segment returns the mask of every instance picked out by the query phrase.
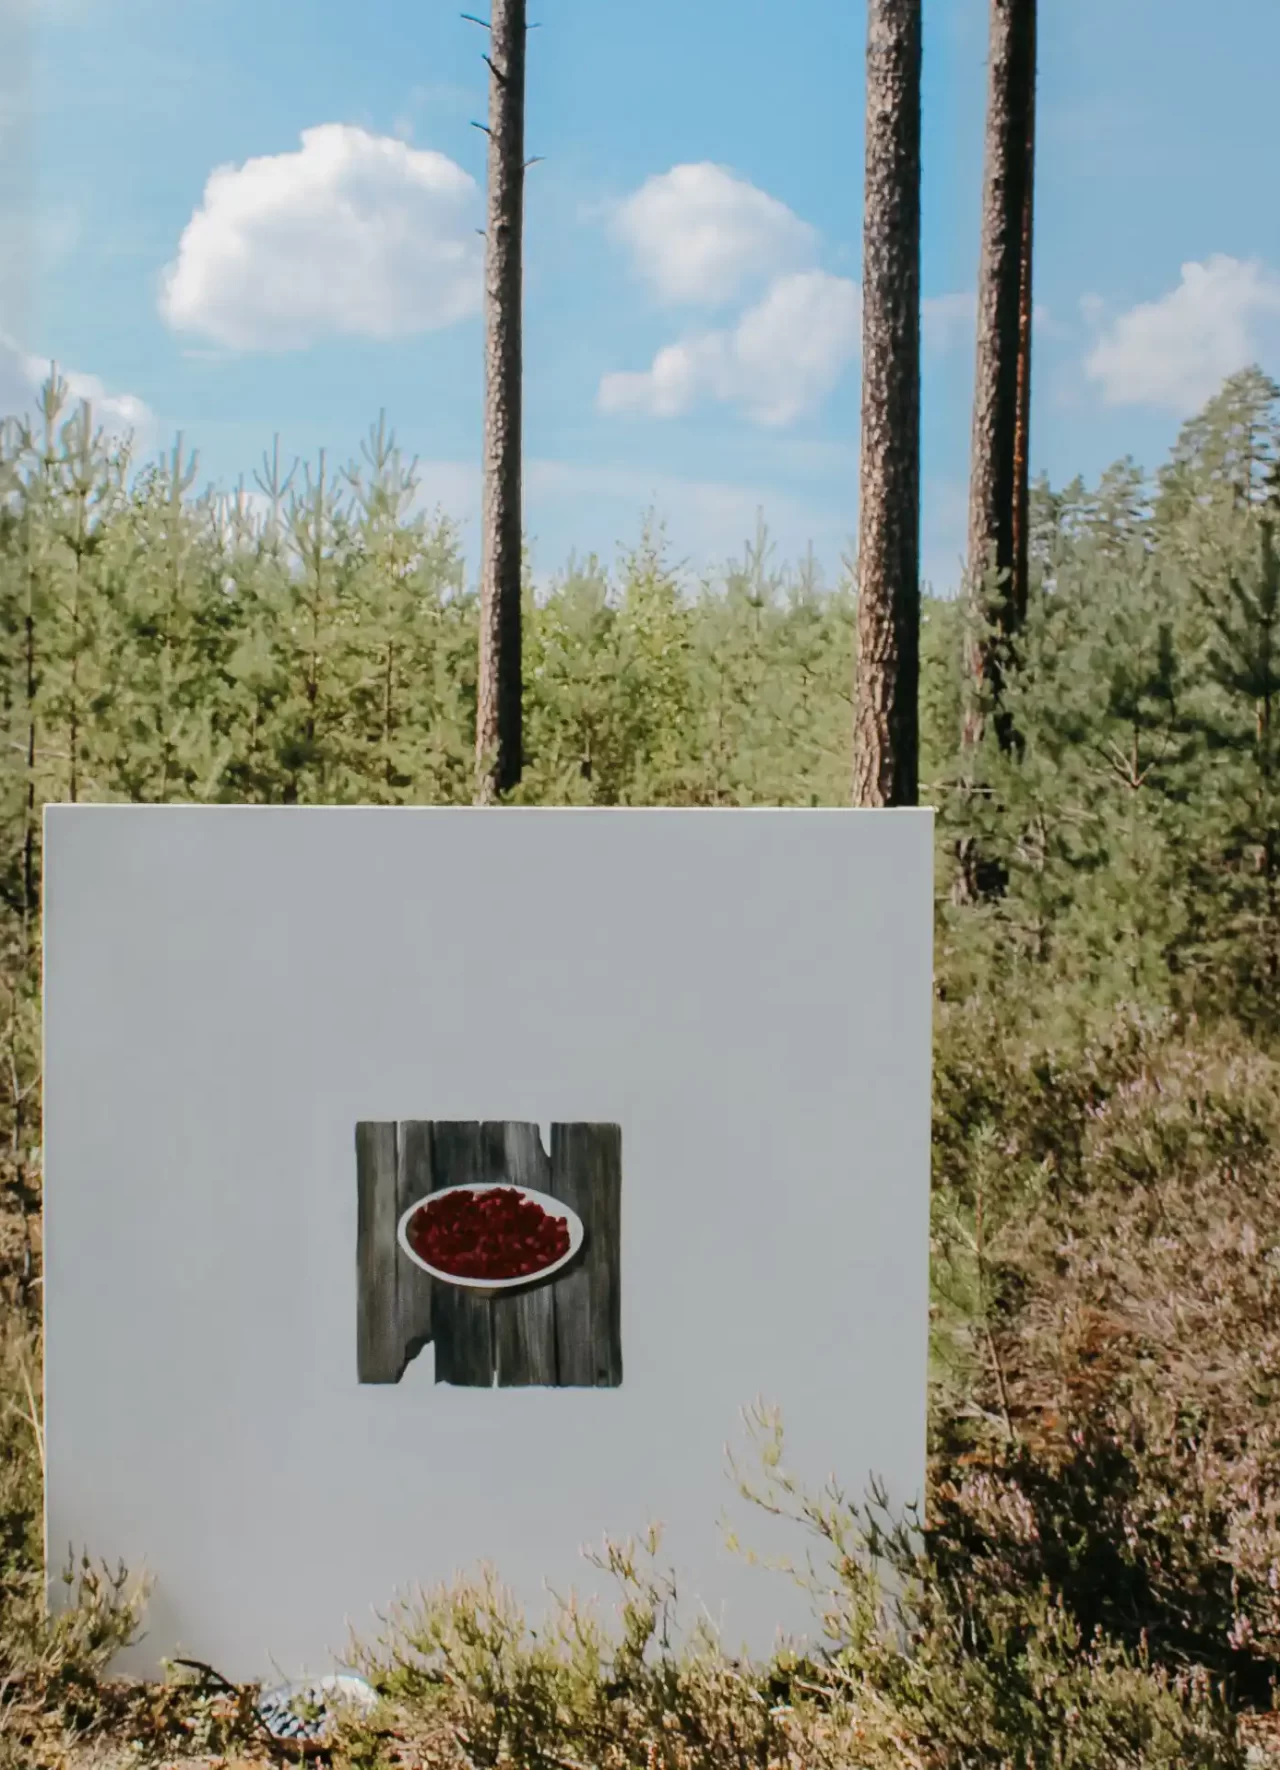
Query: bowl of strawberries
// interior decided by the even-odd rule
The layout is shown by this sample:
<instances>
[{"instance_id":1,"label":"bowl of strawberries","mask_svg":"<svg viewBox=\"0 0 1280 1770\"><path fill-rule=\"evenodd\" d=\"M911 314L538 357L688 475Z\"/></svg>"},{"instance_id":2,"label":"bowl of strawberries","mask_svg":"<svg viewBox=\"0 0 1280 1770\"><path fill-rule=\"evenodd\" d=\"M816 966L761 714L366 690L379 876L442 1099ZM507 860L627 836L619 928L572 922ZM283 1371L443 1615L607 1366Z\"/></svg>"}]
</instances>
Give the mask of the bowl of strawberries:
<instances>
[{"instance_id":1,"label":"bowl of strawberries","mask_svg":"<svg viewBox=\"0 0 1280 1770\"><path fill-rule=\"evenodd\" d=\"M540 1282L565 1268L583 1246L584 1226L572 1208L544 1193L504 1182L444 1187L415 1202L400 1218L396 1239L408 1260L441 1282L480 1292L495 1293Z\"/></svg>"}]
</instances>

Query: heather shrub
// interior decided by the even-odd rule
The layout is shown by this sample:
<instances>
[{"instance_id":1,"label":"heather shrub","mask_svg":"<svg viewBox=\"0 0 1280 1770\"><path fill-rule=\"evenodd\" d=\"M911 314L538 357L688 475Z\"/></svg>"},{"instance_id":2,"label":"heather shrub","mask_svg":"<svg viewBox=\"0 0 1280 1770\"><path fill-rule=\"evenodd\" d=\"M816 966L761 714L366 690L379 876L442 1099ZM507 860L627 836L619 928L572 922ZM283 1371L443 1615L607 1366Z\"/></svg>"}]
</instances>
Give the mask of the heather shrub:
<instances>
[{"instance_id":1,"label":"heather shrub","mask_svg":"<svg viewBox=\"0 0 1280 1770\"><path fill-rule=\"evenodd\" d=\"M1280 1066L1236 1036L1125 1022L1109 1042L1082 1050L1069 1076L1050 1070L1034 1048L1002 1055L992 1067L992 1082L1010 1065L1008 1116L997 1110L953 1141L935 1193L937 1332L946 1352L963 1359L964 1399L935 1412L931 1528L940 1556L999 1593L1047 1581L1087 1640L1095 1629L1178 1677L1199 1666L1237 1703L1269 1708L1280 1664L1280 1419L1274 1406L1280 1361ZM1045 1119L1067 1101L1069 1122L1054 1147L1045 1147Z\"/></svg>"},{"instance_id":2,"label":"heather shrub","mask_svg":"<svg viewBox=\"0 0 1280 1770\"><path fill-rule=\"evenodd\" d=\"M834 1490L810 1497L782 1465L780 1430L765 1415L761 1481L745 1491L806 1527L826 1552L821 1566L804 1573L823 1625L821 1650L780 1652L769 1665L745 1666L726 1657L705 1625L678 1633L675 1581L653 1570L654 1537L643 1547L609 1545L598 1559L622 1585L616 1624L603 1626L595 1609L564 1599L545 1626L535 1631L492 1575L438 1589L398 1608L376 1645L356 1650L401 1738L431 1743L437 1760L489 1770L501 1763L535 1766L759 1766L861 1766L865 1770L1037 1767L1088 1770L1131 1764L1149 1770L1195 1765L1230 1770L1247 1762L1230 1705L1203 1668L1172 1672L1095 1629L1087 1634L1045 1580L1006 1586L971 1572L906 1522L888 1519L881 1495L859 1507ZM366 1726L351 1731L352 1762L378 1762L378 1734Z\"/></svg>"}]
</instances>

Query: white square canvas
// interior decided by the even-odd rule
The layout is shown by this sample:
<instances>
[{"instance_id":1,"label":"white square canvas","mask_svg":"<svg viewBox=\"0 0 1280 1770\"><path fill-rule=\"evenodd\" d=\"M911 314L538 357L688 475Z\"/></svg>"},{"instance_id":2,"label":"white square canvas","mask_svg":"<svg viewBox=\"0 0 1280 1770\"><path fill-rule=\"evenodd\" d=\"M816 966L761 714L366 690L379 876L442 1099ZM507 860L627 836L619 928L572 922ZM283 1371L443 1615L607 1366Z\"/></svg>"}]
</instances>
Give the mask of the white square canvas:
<instances>
[{"instance_id":1,"label":"white square canvas","mask_svg":"<svg viewBox=\"0 0 1280 1770\"><path fill-rule=\"evenodd\" d=\"M724 1447L742 1445L740 1411L758 1398L781 1408L791 1468L817 1486L832 1472L856 1495L878 1476L897 1506L922 1496L925 1452L932 932L932 815L920 811L54 807L45 814L46 1527L52 1575L79 1549L152 1575L146 1637L121 1666L144 1672L182 1651L238 1677L327 1671L393 1596L490 1563L537 1617L546 1588L605 1591L580 1548L663 1524L663 1559L680 1573L686 1618L709 1613L731 1651L769 1652L778 1633L813 1629L803 1596L783 1577L745 1565L721 1541L726 1511L749 1542L777 1543L734 1498ZM391 1211L413 1197L415 1148L443 1152L470 1136L552 1167L577 1136L604 1139L613 1203L616 1265L592 1311L571 1261L532 1367L513 1380L506 1352L468 1378L431 1307L378 1369L368 1298L417 1296ZM607 1355L567 1376L582 1308ZM398 1180L375 1209L377 1137Z\"/></svg>"}]
</instances>

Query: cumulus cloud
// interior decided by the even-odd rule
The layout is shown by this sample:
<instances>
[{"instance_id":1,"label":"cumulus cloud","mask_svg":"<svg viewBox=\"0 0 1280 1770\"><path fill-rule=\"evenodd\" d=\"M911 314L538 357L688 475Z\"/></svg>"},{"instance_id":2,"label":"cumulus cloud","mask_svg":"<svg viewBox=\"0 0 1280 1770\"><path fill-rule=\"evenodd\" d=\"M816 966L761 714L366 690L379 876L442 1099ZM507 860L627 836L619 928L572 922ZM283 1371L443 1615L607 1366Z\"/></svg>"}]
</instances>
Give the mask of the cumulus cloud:
<instances>
[{"instance_id":1,"label":"cumulus cloud","mask_svg":"<svg viewBox=\"0 0 1280 1770\"><path fill-rule=\"evenodd\" d=\"M1186 416L1201 407L1228 377L1280 344L1280 277L1257 262L1217 254L1203 263L1184 263L1178 286L1157 300L1136 305L1104 327L1084 360L1085 373L1109 405L1148 405ZM1097 297L1085 297L1080 306L1088 323L1102 325L1102 309Z\"/></svg>"},{"instance_id":2,"label":"cumulus cloud","mask_svg":"<svg viewBox=\"0 0 1280 1770\"><path fill-rule=\"evenodd\" d=\"M680 165L652 177L620 205L611 218L611 231L630 253L635 270L664 302L715 305L734 299L751 283L810 264L816 251L817 233L785 204L719 165L704 162Z\"/></svg>"},{"instance_id":3,"label":"cumulus cloud","mask_svg":"<svg viewBox=\"0 0 1280 1770\"><path fill-rule=\"evenodd\" d=\"M610 373L601 380L598 403L604 412L676 417L704 399L737 404L757 423L784 426L817 406L828 394L859 347L860 293L856 283L819 270L780 276L759 302L745 311L734 327L697 332L659 351L648 371Z\"/></svg>"},{"instance_id":4,"label":"cumulus cloud","mask_svg":"<svg viewBox=\"0 0 1280 1770\"><path fill-rule=\"evenodd\" d=\"M69 398L64 416L70 416L80 401L90 402L95 426L100 426L107 434L123 437L131 433L139 443L148 439L153 428L153 416L143 401L130 394L110 394L97 376L68 369L58 363L58 376L66 385ZM33 418L42 386L49 377L53 365L51 360L23 351L12 338L0 332L0 417Z\"/></svg>"},{"instance_id":5,"label":"cumulus cloud","mask_svg":"<svg viewBox=\"0 0 1280 1770\"><path fill-rule=\"evenodd\" d=\"M478 194L474 179L446 156L349 125L330 123L303 131L300 149L218 168L209 175L201 203L182 234L176 258L162 274L159 313L174 330L195 332L233 349L297 349L333 334L388 339L449 326L476 311L481 299L481 248L476 233Z\"/></svg>"}]
</instances>

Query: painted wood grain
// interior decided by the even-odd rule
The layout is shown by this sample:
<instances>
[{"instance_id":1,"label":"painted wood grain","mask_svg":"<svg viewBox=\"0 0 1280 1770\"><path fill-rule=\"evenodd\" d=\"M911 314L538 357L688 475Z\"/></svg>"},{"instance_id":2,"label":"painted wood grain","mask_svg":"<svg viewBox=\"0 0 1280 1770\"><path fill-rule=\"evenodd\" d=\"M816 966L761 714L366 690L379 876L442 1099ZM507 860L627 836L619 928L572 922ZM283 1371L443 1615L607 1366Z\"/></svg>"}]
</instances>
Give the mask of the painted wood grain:
<instances>
[{"instance_id":1,"label":"painted wood grain","mask_svg":"<svg viewBox=\"0 0 1280 1770\"><path fill-rule=\"evenodd\" d=\"M398 1270L401 1258L396 1239L397 1164L396 1127L391 1123L362 1122L356 1125L357 1207L357 1370L360 1383L395 1383L402 1374L404 1363L398 1330L397 1305Z\"/></svg>"},{"instance_id":2,"label":"painted wood grain","mask_svg":"<svg viewBox=\"0 0 1280 1770\"><path fill-rule=\"evenodd\" d=\"M555 1386L557 1379L555 1311L556 1280L494 1296L491 1313L496 1381L499 1386ZM547 1193L551 1192L551 1163L537 1123L507 1122L496 1127L503 1140L505 1176L512 1184Z\"/></svg>"},{"instance_id":3,"label":"painted wood grain","mask_svg":"<svg viewBox=\"0 0 1280 1770\"><path fill-rule=\"evenodd\" d=\"M622 1382L621 1306L621 1130L615 1125L581 1123L552 1125L551 1193L578 1213L586 1231L581 1256L554 1285L558 1383L562 1386L616 1387Z\"/></svg>"},{"instance_id":4,"label":"painted wood grain","mask_svg":"<svg viewBox=\"0 0 1280 1770\"><path fill-rule=\"evenodd\" d=\"M435 1381L464 1386L617 1386L622 1380L621 1315L621 1131L616 1125L556 1124L550 1153L545 1149L538 1126L525 1121L403 1121L396 1123L363 1122L356 1126L357 1206L357 1369L360 1382L395 1383L426 1344L434 1342ZM402 1254L395 1235L400 1217L414 1202L446 1187L504 1182L551 1194L576 1210L584 1225L584 1246L575 1261L552 1280L491 1297L433 1279Z\"/></svg>"},{"instance_id":5,"label":"painted wood grain","mask_svg":"<svg viewBox=\"0 0 1280 1770\"><path fill-rule=\"evenodd\" d=\"M433 1281L430 1275L414 1264L397 1247L397 1332L405 1365L419 1354L432 1337L432 1307ZM433 1190L432 1127L429 1121L404 1121L397 1126L396 1223L406 1210Z\"/></svg>"},{"instance_id":6,"label":"painted wood grain","mask_svg":"<svg viewBox=\"0 0 1280 1770\"><path fill-rule=\"evenodd\" d=\"M432 1335L435 1347L435 1381L461 1386L493 1386L494 1366L491 1299L454 1285L434 1284L432 1296ZM433 1191L459 1185L473 1185L502 1180L504 1151L501 1125L469 1121L436 1121L431 1130Z\"/></svg>"}]
</instances>

